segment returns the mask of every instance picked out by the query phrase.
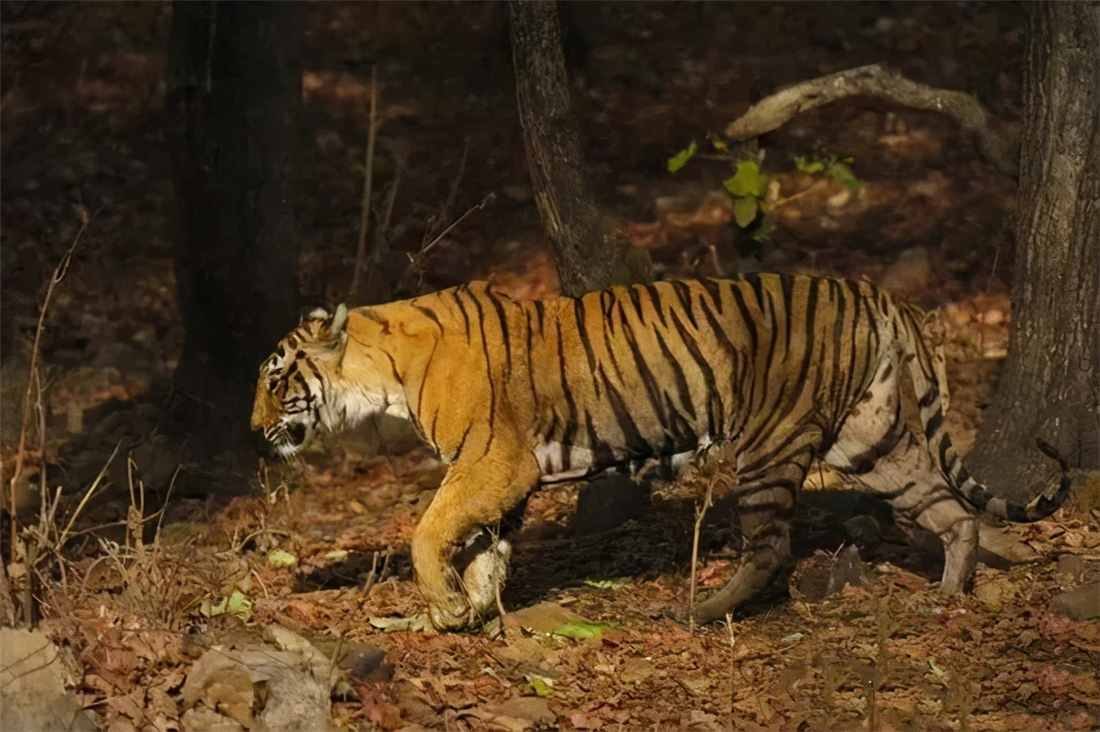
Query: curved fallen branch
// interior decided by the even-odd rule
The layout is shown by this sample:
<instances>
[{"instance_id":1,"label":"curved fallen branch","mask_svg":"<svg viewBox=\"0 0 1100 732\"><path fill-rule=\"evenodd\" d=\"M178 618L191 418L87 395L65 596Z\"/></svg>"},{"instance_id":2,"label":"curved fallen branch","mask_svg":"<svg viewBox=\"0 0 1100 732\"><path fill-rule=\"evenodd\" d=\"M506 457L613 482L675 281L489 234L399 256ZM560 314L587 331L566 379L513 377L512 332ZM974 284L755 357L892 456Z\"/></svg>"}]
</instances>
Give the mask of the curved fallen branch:
<instances>
[{"instance_id":1,"label":"curved fallen branch","mask_svg":"<svg viewBox=\"0 0 1100 732\"><path fill-rule=\"evenodd\" d=\"M801 82L781 90L755 104L742 116L728 125L724 134L738 140L755 137L777 129L798 114L832 102L854 96L867 96L907 107L939 112L954 118L963 129L976 135L982 153L1002 171L1013 175L1018 167L1007 152L1007 145L989 126L986 111L974 97L962 92L931 87L909 80L896 71L875 64L847 70Z\"/></svg>"}]
</instances>

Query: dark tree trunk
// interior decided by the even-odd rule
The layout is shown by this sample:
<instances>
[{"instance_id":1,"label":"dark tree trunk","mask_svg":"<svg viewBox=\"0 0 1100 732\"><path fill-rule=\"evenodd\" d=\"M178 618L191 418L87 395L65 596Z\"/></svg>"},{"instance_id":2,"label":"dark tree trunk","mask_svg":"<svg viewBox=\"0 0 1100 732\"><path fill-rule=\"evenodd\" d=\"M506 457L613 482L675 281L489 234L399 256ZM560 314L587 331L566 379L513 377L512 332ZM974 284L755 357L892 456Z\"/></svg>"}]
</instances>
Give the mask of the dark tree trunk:
<instances>
[{"instance_id":1,"label":"dark tree trunk","mask_svg":"<svg viewBox=\"0 0 1100 732\"><path fill-rule=\"evenodd\" d=\"M296 269L299 244L292 198L301 96L301 5L296 2L197 2L178 0L173 5L168 74L168 136L178 208L173 228L178 301L187 334L174 379L173 415L182 434L216 449L248 435L249 409L259 364L294 323L297 315Z\"/></svg>"},{"instance_id":2,"label":"dark tree trunk","mask_svg":"<svg viewBox=\"0 0 1100 732\"><path fill-rule=\"evenodd\" d=\"M648 253L631 246L623 235L602 219L585 172L577 123L572 108L562 46L557 3L523 0L509 3L510 23L519 116L524 134L527 161L534 195L557 266L562 292L573 296L618 283L649 281L652 277Z\"/></svg>"},{"instance_id":3,"label":"dark tree trunk","mask_svg":"<svg viewBox=\"0 0 1100 732\"><path fill-rule=\"evenodd\" d=\"M1052 471L1052 463L1035 449L1034 438L1040 436L1070 458L1070 463L1092 471L1100 467L1100 296L1100 63L1100 7L1093 3L1037 3L1032 4L1021 172L1010 351L994 401L986 413L977 445L967 462L978 477L1006 496L1025 499Z\"/></svg>"}]
</instances>

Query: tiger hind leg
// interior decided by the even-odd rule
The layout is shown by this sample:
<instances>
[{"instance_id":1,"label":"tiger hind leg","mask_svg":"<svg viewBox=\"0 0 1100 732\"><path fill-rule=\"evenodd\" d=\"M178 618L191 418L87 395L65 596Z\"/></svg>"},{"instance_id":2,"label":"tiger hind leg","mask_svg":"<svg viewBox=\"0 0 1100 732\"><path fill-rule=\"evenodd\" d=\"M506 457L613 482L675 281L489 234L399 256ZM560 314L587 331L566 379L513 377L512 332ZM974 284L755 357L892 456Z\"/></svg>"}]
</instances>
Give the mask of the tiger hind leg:
<instances>
[{"instance_id":1,"label":"tiger hind leg","mask_svg":"<svg viewBox=\"0 0 1100 732\"><path fill-rule=\"evenodd\" d=\"M720 619L739 605L752 598L767 585L790 555L789 521L813 451L804 445L802 450L771 458L767 467L748 471L739 475L738 496L738 512L743 536L747 542L741 562L733 577L719 590L698 604L694 611L696 623L703 624ZM742 458L739 463L747 462Z\"/></svg>"},{"instance_id":2,"label":"tiger hind leg","mask_svg":"<svg viewBox=\"0 0 1100 732\"><path fill-rule=\"evenodd\" d=\"M979 522L976 510L963 503L947 484L945 478L934 464L922 438L907 431L891 452L877 461L872 471L858 477L859 482L889 501L893 509L896 523L911 539L915 537L918 526L936 535L944 546L944 569L939 589L948 593L958 593L965 590L976 566L979 547Z\"/></svg>"}]
</instances>

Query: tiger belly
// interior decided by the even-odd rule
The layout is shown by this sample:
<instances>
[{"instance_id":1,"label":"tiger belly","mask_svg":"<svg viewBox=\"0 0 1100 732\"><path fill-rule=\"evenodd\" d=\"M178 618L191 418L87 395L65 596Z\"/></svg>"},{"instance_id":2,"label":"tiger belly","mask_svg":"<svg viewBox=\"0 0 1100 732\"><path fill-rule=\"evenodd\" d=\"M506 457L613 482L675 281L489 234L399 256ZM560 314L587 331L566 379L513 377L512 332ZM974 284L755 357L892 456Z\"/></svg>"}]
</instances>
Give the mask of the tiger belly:
<instances>
[{"instance_id":1,"label":"tiger belly","mask_svg":"<svg viewBox=\"0 0 1100 732\"><path fill-rule=\"evenodd\" d=\"M617 467L629 468L631 475L637 480L651 466L659 463L671 468L673 474L678 473L712 445L709 435L704 437L695 449L662 456L632 460L626 457L607 457L605 448L599 457L596 451L584 446L566 445L559 441L545 441L535 447L534 453L541 472L540 483L547 484L582 479L607 469Z\"/></svg>"},{"instance_id":2,"label":"tiger belly","mask_svg":"<svg viewBox=\"0 0 1100 732\"><path fill-rule=\"evenodd\" d=\"M535 447L534 453L542 475L541 482L546 483L562 482L582 478L606 467L597 464L594 451L586 447L564 444L558 441L545 441Z\"/></svg>"}]
</instances>

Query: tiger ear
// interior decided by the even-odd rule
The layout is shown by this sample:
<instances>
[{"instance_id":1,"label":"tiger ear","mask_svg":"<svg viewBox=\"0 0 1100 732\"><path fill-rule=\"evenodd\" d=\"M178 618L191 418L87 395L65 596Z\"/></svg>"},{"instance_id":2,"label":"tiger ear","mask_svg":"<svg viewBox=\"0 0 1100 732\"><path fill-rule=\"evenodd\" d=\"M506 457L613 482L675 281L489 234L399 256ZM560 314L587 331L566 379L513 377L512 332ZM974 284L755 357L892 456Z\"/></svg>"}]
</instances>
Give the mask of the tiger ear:
<instances>
[{"instance_id":1,"label":"tiger ear","mask_svg":"<svg viewBox=\"0 0 1100 732\"><path fill-rule=\"evenodd\" d=\"M326 323L327 328L331 336L336 337L342 334L346 326L348 315L348 309L344 303L340 303L337 307L335 312L331 318Z\"/></svg>"},{"instance_id":2,"label":"tiger ear","mask_svg":"<svg viewBox=\"0 0 1100 732\"><path fill-rule=\"evenodd\" d=\"M300 326L305 328L313 339L323 344L334 348L342 343L348 317L347 306L341 303L331 315L323 308L316 308L302 315Z\"/></svg>"}]
</instances>

